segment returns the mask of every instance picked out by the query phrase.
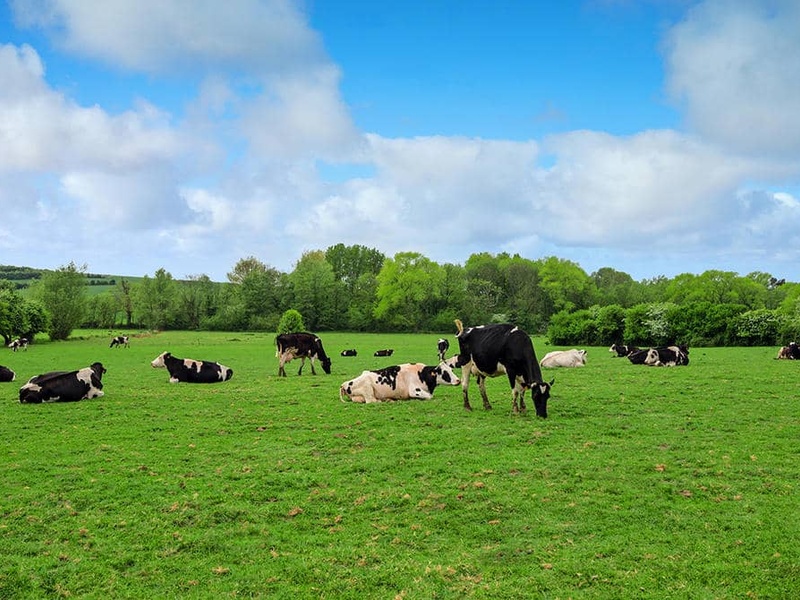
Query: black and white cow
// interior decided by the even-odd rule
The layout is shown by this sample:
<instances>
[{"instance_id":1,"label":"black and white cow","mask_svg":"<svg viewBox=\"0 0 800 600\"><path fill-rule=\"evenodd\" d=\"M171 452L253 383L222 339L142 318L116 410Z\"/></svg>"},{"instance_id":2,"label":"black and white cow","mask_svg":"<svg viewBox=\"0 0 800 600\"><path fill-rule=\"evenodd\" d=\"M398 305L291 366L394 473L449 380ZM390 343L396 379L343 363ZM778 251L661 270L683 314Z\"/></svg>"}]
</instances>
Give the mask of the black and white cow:
<instances>
[{"instance_id":1,"label":"black and white cow","mask_svg":"<svg viewBox=\"0 0 800 600\"><path fill-rule=\"evenodd\" d=\"M17 338L8 344L8 347L12 349L15 353L19 349L27 350L29 342L28 338L23 337Z\"/></svg>"},{"instance_id":2,"label":"black and white cow","mask_svg":"<svg viewBox=\"0 0 800 600\"><path fill-rule=\"evenodd\" d=\"M471 411L468 395L469 378L471 374L476 374L485 409L492 409L485 390L485 378L506 374L512 389L513 409L515 413L525 409L524 394L526 389L530 389L537 415L547 419L547 402L554 379L548 383L544 382L531 340L527 333L512 324L494 324L472 327L464 329L460 320L456 320L459 349L456 366L462 366L462 385L464 408Z\"/></svg>"},{"instance_id":3,"label":"black and white cow","mask_svg":"<svg viewBox=\"0 0 800 600\"><path fill-rule=\"evenodd\" d=\"M389 357L393 355L394 349L383 349L375 351L374 356L375 357Z\"/></svg>"},{"instance_id":4,"label":"black and white cow","mask_svg":"<svg viewBox=\"0 0 800 600\"><path fill-rule=\"evenodd\" d=\"M343 357L353 357L357 356L357 350L355 349L345 349L339 354Z\"/></svg>"},{"instance_id":5,"label":"black and white cow","mask_svg":"<svg viewBox=\"0 0 800 600\"><path fill-rule=\"evenodd\" d=\"M436 366L427 366L421 363L407 363L371 371L367 370L357 377L340 385L340 399L343 403L347 399L359 403L373 403L388 400L421 399L431 399L437 385L459 385L460 381L452 369L455 361L451 359L452 363L442 362Z\"/></svg>"},{"instance_id":6,"label":"black and white cow","mask_svg":"<svg viewBox=\"0 0 800 600\"><path fill-rule=\"evenodd\" d=\"M177 358L169 352L164 352L150 362L153 368L166 368L170 376L170 383L184 382L189 383L216 383L230 380L233 374L233 370L216 362L209 361Z\"/></svg>"},{"instance_id":7,"label":"black and white cow","mask_svg":"<svg viewBox=\"0 0 800 600\"><path fill-rule=\"evenodd\" d=\"M19 389L19 403L66 402L72 402L84 399L98 398L104 396L102 378L106 370L101 363L95 362L89 367L74 371L59 371L42 374L33 377Z\"/></svg>"},{"instance_id":8,"label":"black and white cow","mask_svg":"<svg viewBox=\"0 0 800 600\"><path fill-rule=\"evenodd\" d=\"M795 341L790 342L788 346L783 346L776 357L777 359L800 360L800 347Z\"/></svg>"},{"instance_id":9,"label":"black and white cow","mask_svg":"<svg viewBox=\"0 0 800 600\"><path fill-rule=\"evenodd\" d=\"M613 344L608 350L616 357L626 357L631 353L639 350L638 346L629 345L617 344Z\"/></svg>"},{"instance_id":10,"label":"black and white cow","mask_svg":"<svg viewBox=\"0 0 800 600\"><path fill-rule=\"evenodd\" d=\"M684 366L689 364L689 350L687 346L683 345L673 345L671 346L643 349L628 354L628 358L632 364L643 364L649 366Z\"/></svg>"},{"instance_id":11,"label":"black and white cow","mask_svg":"<svg viewBox=\"0 0 800 600\"><path fill-rule=\"evenodd\" d=\"M112 340L110 344L110 348L114 348L115 346L122 347L129 347L129 337L126 335L120 335L112 338Z\"/></svg>"},{"instance_id":12,"label":"black and white cow","mask_svg":"<svg viewBox=\"0 0 800 600\"><path fill-rule=\"evenodd\" d=\"M312 374L317 375L314 366L314 360L319 360L326 375L331 373L331 360L326 354L320 338L312 333L300 332L296 333L281 334L276 337L277 350L276 355L279 359L279 376L286 376L285 364L295 358L301 358L301 364L297 375L301 375L306 358L310 360Z\"/></svg>"},{"instance_id":13,"label":"black and white cow","mask_svg":"<svg viewBox=\"0 0 800 600\"><path fill-rule=\"evenodd\" d=\"M0 366L0 382L11 382L15 380L15 372L9 368L4 366Z\"/></svg>"},{"instance_id":14,"label":"black and white cow","mask_svg":"<svg viewBox=\"0 0 800 600\"><path fill-rule=\"evenodd\" d=\"M440 361L445 361L446 357L446 353L449 349L449 341L444 338L440 338L437 342L437 346L438 356Z\"/></svg>"}]
</instances>

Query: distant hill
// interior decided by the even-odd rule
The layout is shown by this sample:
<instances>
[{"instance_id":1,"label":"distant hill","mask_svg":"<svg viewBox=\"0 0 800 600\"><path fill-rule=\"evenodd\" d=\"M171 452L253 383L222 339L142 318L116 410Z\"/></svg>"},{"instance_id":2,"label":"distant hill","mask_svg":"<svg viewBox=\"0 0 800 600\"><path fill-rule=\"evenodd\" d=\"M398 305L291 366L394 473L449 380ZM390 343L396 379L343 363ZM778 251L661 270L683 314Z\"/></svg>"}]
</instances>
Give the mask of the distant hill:
<instances>
[{"instance_id":1,"label":"distant hill","mask_svg":"<svg viewBox=\"0 0 800 600\"><path fill-rule=\"evenodd\" d=\"M0 265L0 280L8 280L14 283L17 289L24 290L28 288L30 284L40 279L42 275L52 271L45 269L40 269L22 266ZM139 281L142 277L131 277L118 275L114 275L91 273L85 273L86 285L91 287L90 294L99 293L115 286L120 280L124 279L133 282Z\"/></svg>"}]
</instances>

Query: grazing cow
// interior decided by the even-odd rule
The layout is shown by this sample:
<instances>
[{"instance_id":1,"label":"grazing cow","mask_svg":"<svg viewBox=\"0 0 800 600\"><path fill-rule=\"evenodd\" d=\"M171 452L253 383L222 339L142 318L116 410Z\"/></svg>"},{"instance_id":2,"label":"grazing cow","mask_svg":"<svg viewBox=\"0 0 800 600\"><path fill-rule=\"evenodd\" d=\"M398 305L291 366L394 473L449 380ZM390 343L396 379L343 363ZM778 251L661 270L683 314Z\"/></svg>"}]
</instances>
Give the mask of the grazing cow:
<instances>
[{"instance_id":1,"label":"grazing cow","mask_svg":"<svg viewBox=\"0 0 800 600\"><path fill-rule=\"evenodd\" d=\"M319 337L312 333L301 332L297 333L280 334L276 338L277 351L275 356L279 358L279 376L286 376L284 364L298 357L302 361L297 375L301 375L306 358L310 360L312 374L317 375L314 366L314 359L319 360L326 375L331 373L331 360L326 354L321 341Z\"/></svg>"},{"instance_id":2,"label":"grazing cow","mask_svg":"<svg viewBox=\"0 0 800 600\"><path fill-rule=\"evenodd\" d=\"M176 358L168 352L163 352L150 363L153 368L166 368L170 376L170 383L184 382L189 383L215 383L230 380L233 374L233 370L216 362Z\"/></svg>"},{"instance_id":3,"label":"grazing cow","mask_svg":"<svg viewBox=\"0 0 800 600\"><path fill-rule=\"evenodd\" d=\"M378 350L374 352L374 357L391 357L394 351L393 349L381 349L383 350Z\"/></svg>"},{"instance_id":4,"label":"grazing cow","mask_svg":"<svg viewBox=\"0 0 800 600\"><path fill-rule=\"evenodd\" d=\"M616 357L626 357L631 353L639 350L639 348L631 345L613 344L608 350Z\"/></svg>"},{"instance_id":5,"label":"grazing cow","mask_svg":"<svg viewBox=\"0 0 800 600\"><path fill-rule=\"evenodd\" d=\"M780 349L776 359L800 360L800 346L795 342L790 342L789 346L784 346Z\"/></svg>"},{"instance_id":6,"label":"grazing cow","mask_svg":"<svg viewBox=\"0 0 800 600\"><path fill-rule=\"evenodd\" d=\"M115 336L112 340L110 344L110 348L114 348L115 346L124 347L129 347L129 337L126 335L118 335L120 336Z\"/></svg>"},{"instance_id":7,"label":"grazing cow","mask_svg":"<svg viewBox=\"0 0 800 600\"><path fill-rule=\"evenodd\" d=\"M628 357L632 364L643 364L649 366L683 366L689 364L689 351L688 347L684 345L672 346L643 349L630 353Z\"/></svg>"},{"instance_id":8,"label":"grazing cow","mask_svg":"<svg viewBox=\"0 0 800 600\"><path fill-rule=\"evenodd\" d=\"M427 366L421 363L406 363L371 371L363 371L361 375L342 384L340 388L340 400L345 401L345 398L357 403L373 403L387 400L418 399L431 399L437 385L459 385L460 381L453 369L453 364L442 362L436 366Z\"/></svg>"},{"instance_id":9,"label":"grazing cow","mask_svg":"<svg viewBox=\"0 0 800 600\"><path fill-rule=\"evenodd\" d=\"M21 338L17 338L7 345L15 352L19 349L27 350L29 342L27 338L23 337Z\"/></svg>"},{"instance_id":10,"label":"grazing cow","mask_svg":"<svg viewBox=\"0 0 800 600\"><path fill-rule=\"evenodd\" d=\"M571 349L562 351L553 351L546 354L540 362L540 366L549 368L560 367L580 367L585 366L587 358L587 354L586 350Z\"/></svg>"},{"instance_id":11,"label":"grazing cow","mask_svg":"<svg viewBox=\"0 0 800 600\"><path fill-rule=\"evenodd\" d=\"M468 395L469 378L471 374L476 374L485 409L492 409L485 390L485 379L506 373L512 390L513 409L515 413L526 409L524 401L524 391L530 388L537 415L543 418L547 418L547 402L554 379L548 383L543 381L540 367L531 340L527 333L512 324L494 324L472 327L464 329L460 320L456 320L459 349L456 366L462 366L462 385L464 408L471 411Z\"/></svg>"},{"instance_id":12,"label":"grazing cow","mask_svg":"<svg viewBox=\"0 0 800 600\"><path fill-rule=\"evenodd\" d=\"M437 343L438 356L440 361L445 361L446 357L446 353L449 348L449 341L446 339L440 338Z\"/></svg>"},{"instance_id":13,"label":"grazing cow","mask_svg":"<svg viewBox=\"0 0 800 600\"><path fill-rule=\"evenodd\" d=\"M15 372L9 368L4 366L0 366L0 382L11 382L15 380Z\"/></svg>"},{"instance_id":14,"label":"grazing cow","mask_svg":"<svg viewBox=\"0 0 800 600\"><path fill-rule=\"evenodd\" d=\"M102 375L107 372L101 363L95 362L89 367L69 372L61 371L46 373L32 377L19 391L19 403L66 402L72 402L92 398L98 398L104 396L102 381Z\"/></svg>"},{"instance_id":15,"label":"grazing cow","mask_svg":"<svg viewBox=\"0 0 800 600\"><path fill-rule=\"evenodd\" d=\"M353 357L357 356L357 350L353 349L347 349L343 351L339 354L343 357Z\"/></svg>"}]
</instances>

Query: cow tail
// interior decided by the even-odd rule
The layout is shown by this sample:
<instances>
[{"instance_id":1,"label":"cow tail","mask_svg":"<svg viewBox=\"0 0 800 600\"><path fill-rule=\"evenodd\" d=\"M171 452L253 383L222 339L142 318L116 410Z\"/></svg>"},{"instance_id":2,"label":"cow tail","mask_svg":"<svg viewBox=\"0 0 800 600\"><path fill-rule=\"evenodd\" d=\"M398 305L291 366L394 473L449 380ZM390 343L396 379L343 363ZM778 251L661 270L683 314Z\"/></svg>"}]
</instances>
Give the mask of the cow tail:
<instances>
[{"instance_id":1,"label":"cow tail","mask_svg":"<svg viewBox=\"0 0 800 600\"><path fill-rule=\"evenodd\" d=\"M464 329L463 324L460 319L455 319L454 321L457 328L457 336L458 336L462 333Z\"/></svg>"}]
</instances>

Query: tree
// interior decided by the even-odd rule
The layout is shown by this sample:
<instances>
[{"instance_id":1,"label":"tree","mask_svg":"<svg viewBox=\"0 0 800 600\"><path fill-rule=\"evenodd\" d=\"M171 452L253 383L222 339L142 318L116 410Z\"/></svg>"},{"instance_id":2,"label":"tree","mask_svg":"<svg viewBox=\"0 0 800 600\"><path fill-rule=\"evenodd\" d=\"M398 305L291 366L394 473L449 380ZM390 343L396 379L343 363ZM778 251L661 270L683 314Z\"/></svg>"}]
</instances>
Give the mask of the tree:
<instances>
[{"instance_id":1,"label":"tree","mask_svg":"<svg viewBox=\"0 0 800 600\"><path fill-rule=\"evenodd\" d=\"M396 254L394 258L386 260L377 278L378 286L376 291L377 303L374 313L376 318L395 329L404 329L419 331L429 327L439 305L444 277L444 271L439 265L419 253L408 252Z\"/></svg>"},{"instance_id":2,"label":"tree","mask_svg":"<svg viewBox=\"0 0 800 600\"><path fill-rule=\"evenodd\" d=\"M291 300L289 305L302 313L307 326L315 330L330 329L334 322L334 300L337 296L335 276L332 268L325 258L325 254L321 251L312 251L303 253L294 270L288 277L291 288Z\"/></svg>"},{"instance_id":3,"label":"tree","mask_svg":"<svg viewBox=\"0 0 800 600\"><path fill-rule=\"evenodd\" d=\"M85 324L90 327L94 327L111 328L115 326L117 314L119 310L119 304L114 294L109 292L105 292L88 298Z\"/></svg>"},{"instance_id":4,"label":"tree","mask_svg":"<svg viewBox=\"0 0 800 600\"><path fill-rule=\"evenodd\" d=\"M44 273L41 279L32 288L32 296L41 302L50 317L47 332L51 340L64 340L68 338L74 328L78 327L83 321L86 309L86 295L85 274L87 268L85 264L79 267L71 263L56 270Z\"/></svg>"},{"instance_id":5,"label":"tree","mask_svg":"<svg viewBox=\"0 0 800 600\"><path fill-rule=\"evenodd\" d=\"M134 303L132 295L132 288L131 283L122 277L119 282L115 284L114 294L118 304L125 315L126 327L132 327L133 323L133 307Z\"/></svg>"},{"instance_id":6,"label":"tree","mask_svg":"<svg viewBox=\"0 0 800 600\"><path fill-rule=\"evenodd\" d=\"M176 283L171 274L161 267L156 272L154 278L145 275L136 289L136 308L141 316L142 324L151 329L166 329L175 319L175 310L177 294Z\"/></svg>"},{"instance_id":7,"label":"tree","mask_svg":"<svg viewBox=\"0 0 800 600\"><path fill-rule=\"evenodd\" d=\"M267 270L267 266L261 261L251 255L238 261L231 272L227 273L227 277L230 283L241 284L246 277L253 273L265 272Z\"/></svg>"},{"instance_id":8,"label":"tree","mask_svg":"<svg viewBox=\"0 0 800 600\"><path fill-rule=\"evenodd\" d=\"M565 310L571 311L576 309L587 308L591 305L596 289L591 278L574 262L553 257L549 257L540 261L539 266L540 287L547 296L554 312Z\"/></svg>"}]
</instances>

